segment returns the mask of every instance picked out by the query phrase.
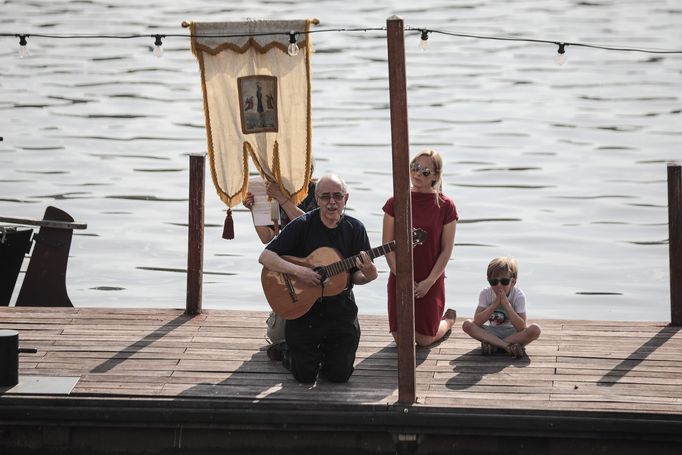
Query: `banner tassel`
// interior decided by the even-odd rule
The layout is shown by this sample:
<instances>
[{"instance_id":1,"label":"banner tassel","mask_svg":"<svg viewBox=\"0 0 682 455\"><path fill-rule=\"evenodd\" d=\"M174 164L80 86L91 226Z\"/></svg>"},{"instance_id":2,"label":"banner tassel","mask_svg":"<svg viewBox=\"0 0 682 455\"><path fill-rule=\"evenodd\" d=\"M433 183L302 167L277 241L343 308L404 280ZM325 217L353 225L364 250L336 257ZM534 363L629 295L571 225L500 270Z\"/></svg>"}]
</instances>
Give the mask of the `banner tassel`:
<instances>
[{"instance_id":1,"label":"banner tassel","mask_svg":"<svg viewBox=\"0 0 682 455\"><path fill-rule=\"evenodd\" d=\"M232 211L228 207L222 236L223 239L234 239L234 228L232 216Z\"/></svg>"}]
</instances>

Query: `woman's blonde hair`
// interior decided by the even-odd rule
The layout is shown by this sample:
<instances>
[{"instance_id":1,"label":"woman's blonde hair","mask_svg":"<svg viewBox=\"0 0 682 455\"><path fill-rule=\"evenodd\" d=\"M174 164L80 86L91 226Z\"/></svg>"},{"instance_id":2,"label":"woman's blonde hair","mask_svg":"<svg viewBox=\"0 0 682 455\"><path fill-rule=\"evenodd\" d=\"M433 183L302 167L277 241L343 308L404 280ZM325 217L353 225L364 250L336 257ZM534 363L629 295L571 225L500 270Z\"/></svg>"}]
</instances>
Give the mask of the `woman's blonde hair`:
<instances>
[{"instance_id":1,"label":"woman's blonde hair","mask_svg":"<svg viewBox=\"0 0 682 455\"><path fill-rule=\"evenodd\" d=\"M439 207L440 201L439 197L442 192L442 176L443 160L440 154L436 151L432 149L425 149L420 152L412 158L409 164L412 165L419 157L424 156L431 158L434 165L434 169L431 169L435 178L431 185L435 191L436 195L436 203Z\"/></svg>"},{"instance_id":2,"label":"woman's blonde hair","mask_svg":"<svg viewBox=\"0 0 682 455\"><path fill-rule=\"evenodd\" d=\"M510 257L497 257L490 261L487 268L487 278L489 279L502 273L509 273L514 280L518 277L518 267L517 263L515 259Z\"/></svg>"}]
</instances>

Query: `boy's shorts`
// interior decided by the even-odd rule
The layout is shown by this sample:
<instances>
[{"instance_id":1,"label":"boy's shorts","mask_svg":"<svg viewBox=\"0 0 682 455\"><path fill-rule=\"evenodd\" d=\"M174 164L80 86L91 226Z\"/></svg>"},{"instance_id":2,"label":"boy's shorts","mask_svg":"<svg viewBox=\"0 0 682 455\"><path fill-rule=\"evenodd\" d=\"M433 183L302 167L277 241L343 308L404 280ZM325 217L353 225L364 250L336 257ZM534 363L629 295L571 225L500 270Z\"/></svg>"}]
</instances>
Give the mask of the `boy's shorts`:
<instances>
[{"instance_id":1,"label":"boy's shorts","mask_svg":"<svg viewBox=\"0 0 682 455\"><path fill-rule=\"evenodd\" d=\"M483 326L483 329L493 334L499 338L503 340L508 337L516 333L516 329L511 325L494 326L487 324Z\"/></svg>"}]
</instances>

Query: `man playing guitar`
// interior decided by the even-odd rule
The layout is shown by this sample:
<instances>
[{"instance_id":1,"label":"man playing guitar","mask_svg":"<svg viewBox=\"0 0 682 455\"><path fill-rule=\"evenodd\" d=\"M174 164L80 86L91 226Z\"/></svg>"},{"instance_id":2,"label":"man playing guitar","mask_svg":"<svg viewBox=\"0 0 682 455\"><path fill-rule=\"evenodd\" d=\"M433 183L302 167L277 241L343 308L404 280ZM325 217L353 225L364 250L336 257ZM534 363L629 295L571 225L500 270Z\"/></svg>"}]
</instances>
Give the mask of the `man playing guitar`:
<instances>
[{"instance_id":1,"label":"man playing guitar","mask_svg":"<svg viewBox=\"0 0 682 455\"><path fill-rule=\"evenodd\" d=\"M283 361L299 382L308 383L315 382L319 373L329 380L335 382L347 382L351 375L360 336L360 328L357 322L357 308L352 289L353 285L367 284L377 278L377 270L366 251L371 249L364 225L358 220L344 213L349 195L344 181L336 175L327 175L320 178L316 186L315 195L319 208L303 215L290 222L272 242L268 244L259 258L259 262L271 272L278 272L285 276L293 276L302 285L321 289L321 295L307 312L298 318L287 320L285 336L288 348ZM348 287L335 295L327 295L324 288L326 277L320 275L317 268L287 260L281 256L306 257L321 249L333 248L345 259L356 255L355 264L349 271Z\"/></svg>"}]
</instances>

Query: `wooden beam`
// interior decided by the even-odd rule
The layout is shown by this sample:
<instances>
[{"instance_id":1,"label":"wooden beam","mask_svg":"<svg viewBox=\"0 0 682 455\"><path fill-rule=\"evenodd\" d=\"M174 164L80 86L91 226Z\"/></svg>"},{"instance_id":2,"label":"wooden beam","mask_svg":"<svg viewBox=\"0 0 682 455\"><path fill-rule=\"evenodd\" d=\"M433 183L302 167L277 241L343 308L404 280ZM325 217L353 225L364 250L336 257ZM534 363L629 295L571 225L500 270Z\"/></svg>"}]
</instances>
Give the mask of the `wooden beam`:
<instances>
[{"instance_id":1,"label":"wooden beam","mask_svg":"<svg viewBox=\"0 0 682 455\"><path fill-rule=\"evenodd\" d=\"M680 163L669 163L667 168L668 184L669 251L670 279L671 317L671 325L676 326L682 326L682 170Z\"/></svg>"},{"instance_id":2,"label":"wooden beam","mask_svg":"<svg viewBox=\"0 0 682 455\"><path fill-rule=\"evenodd\" d=\"M10 223L25 226L35 226L62 229L87 229L87 224L74 222L39 219L33 219L9 217L0 216L0 222L5 223Z\"/></svg>"},{"instance_id":3,"label":"wooden beam","mask_svg":"<svg viewBox=\"0 0 682 455\"><path fill-rule=\"evenodd\" d=\"M387 18L387 36L392 148L394 207L395 211L396 273L396 293L398 332L398 354L399 402L411 404L416 401L414 312L414 288L411 233L412 229L409 167L409 145L404 42L404 26L402 18L395 16Z\"/></svg>"},{"instance_id":4,"label":"wooden beam","mask_svg":"<svg viewBox=\"0 0 682 455\"><path fill-rule=\"evenodd\" d=\"M204 242L204 212L205 190L205 155L201 154L190 155L189 184L189 205L188 228L188 255L187 280L186 313L192 315L200 314L202 309L203 250Z\"/></svg>"}]
</instances>

